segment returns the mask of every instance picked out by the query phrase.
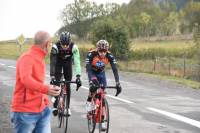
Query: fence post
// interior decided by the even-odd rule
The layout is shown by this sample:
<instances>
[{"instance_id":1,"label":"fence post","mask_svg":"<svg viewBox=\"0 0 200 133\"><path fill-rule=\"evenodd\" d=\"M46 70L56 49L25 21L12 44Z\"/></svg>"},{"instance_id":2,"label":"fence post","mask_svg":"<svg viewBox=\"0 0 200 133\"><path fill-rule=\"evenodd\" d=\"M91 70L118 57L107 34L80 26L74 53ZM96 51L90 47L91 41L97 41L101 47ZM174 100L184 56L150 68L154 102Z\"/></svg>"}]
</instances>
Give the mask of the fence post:
<instances>
[{"instance_id":1,"label":"fence post","mask_svg":"<svg viewBox=\"0 0 200 133\"><path fill-rule=\"evenodd\" d=\"M184 59L183 62L184 60L183 64L184 62L183 66L184 64L183 68L184 66L183 71L183 79L186 75L186 62L185 53L184 55Z\"/></svg>"},{"instance_id":2,"label":"fence post","mask_svg":"<svg viewBox=\"0 0 200 133\"><path fill-rule=\"evenodd\" d=\"M154 65L153 70L155 73L156 70L157 58L155 56L154 61Z\"/></svg>"},{"instance_id":3,"label":"fence post","mask_svg":"<svg viewBox=\"0 0 200 133\"><path fill-rule=\"evenodd\" d=\"M169 61L168 64L169 62L168 67L168 75L171 75L171 60L169 56L168 60L169 58Z\"/></svg>"}]
</instances>

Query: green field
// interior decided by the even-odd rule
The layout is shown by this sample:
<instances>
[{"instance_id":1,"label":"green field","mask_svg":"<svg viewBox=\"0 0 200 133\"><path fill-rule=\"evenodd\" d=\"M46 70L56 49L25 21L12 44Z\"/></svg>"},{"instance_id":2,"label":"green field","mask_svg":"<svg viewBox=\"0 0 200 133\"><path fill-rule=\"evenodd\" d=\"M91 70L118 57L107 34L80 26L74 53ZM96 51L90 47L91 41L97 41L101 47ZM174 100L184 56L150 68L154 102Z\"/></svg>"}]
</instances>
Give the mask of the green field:
<instances>
[{"instance_id":1,"label":"green field","mask_svg":"<svg viewBox=\"0 0 200 133\"><path fill-rule=\"evenodd\" d=\"M31 45L25 44L21 47L21 51L20 48L20 46L15 43L7 43L9 44L2 43L4 44L0 43L0 58L15 59L17 59L21 54L22 53L28 49Z\"/></svg>"}]
</instances>

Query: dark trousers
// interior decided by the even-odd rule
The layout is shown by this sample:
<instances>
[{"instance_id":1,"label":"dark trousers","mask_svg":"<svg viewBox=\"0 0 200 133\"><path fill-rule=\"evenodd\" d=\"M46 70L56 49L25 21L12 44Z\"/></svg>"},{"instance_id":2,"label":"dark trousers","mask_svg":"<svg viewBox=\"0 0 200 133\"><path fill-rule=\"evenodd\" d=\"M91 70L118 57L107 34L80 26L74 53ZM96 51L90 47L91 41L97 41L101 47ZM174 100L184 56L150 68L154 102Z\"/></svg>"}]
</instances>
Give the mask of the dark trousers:
<instances>
[{"instance_id":1,"label":"dark trousers","mask_svg":"<svg viewBox=\"0 0 200 133\"><path fill-rule=\"evenodd\" d=\"M72 79L72 61L59 61L61 62L57 62L55 70L55 79L58 81L60 81L63 75L64 77L64 79L68 81L71 81ZM68 90L67 88L68 107L70 107L70 103L71 91L70 84L67 84L67 86ZM58 102L58 97L54 97L56 98L56 101L54 102L54 106L56 109ZM63 70L63 74L62 72Z\"/></svg>"}]
</instances>

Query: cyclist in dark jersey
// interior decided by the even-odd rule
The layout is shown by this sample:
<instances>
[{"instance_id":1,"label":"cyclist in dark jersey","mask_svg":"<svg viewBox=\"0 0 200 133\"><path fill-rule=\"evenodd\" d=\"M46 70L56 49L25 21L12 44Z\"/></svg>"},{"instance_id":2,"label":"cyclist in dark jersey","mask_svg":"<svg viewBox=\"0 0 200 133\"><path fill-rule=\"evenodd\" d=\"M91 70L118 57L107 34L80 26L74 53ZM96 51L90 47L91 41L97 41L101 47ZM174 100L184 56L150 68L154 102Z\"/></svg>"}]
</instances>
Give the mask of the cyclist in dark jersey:
<instances>
[{"instance_id":1,"label":"cyclist in dark jersey","mask_svg":"<svg viewBox=\"0 0 200 133\"><path fill-rule=\"evenodd\" d=\"M109 43L105 40L99 40L96 45L96 49L94 49L88 52L86 60L86 70L88 74L89 84L90 88L89 89L89 94L87 99L86 106L87 111L91 111L93 107L91 107L91 93L95 92L97 90L97 86L101 85L103 89L107 84L105 72L105 66L109 63L110 63L115 79L117 91L116 96L120 93L121 93L122 88L121 87L119 80L118 70L116 64L117 63L115 58L108 49L109 49Z\"/></svg>"},{"instance_id":2,"label":"cyclist in dark jersey","mask_svg":"<svg viewBox=\"0 0 200 133\"><path fill-rule=\"evenodd\" d=\"M76 81L79 88L81 86L81 82L80 78L81 74L80 57L79 50L76 44L74 44L71 40L71 36L69 32L62 32L60 36L60 40L57 43L53 44L52 49L50 55L50 72L51 82L52 84L59 85L60 84L54 84L57 83L53 81L60 81L62 75L62 71L63 71L64 79L68 81L71 81L72 77L72 65L74 61L75 67ZM53 106L54 106L53 113L55 115L57 115L57 105L58 99L59 98L55 97L56 99ZM67 92L68 102L68 107L70 107L70 99L71 91L69 88L68 94ZM69 108L68 112L69 114L67 115L71 115L71 112ZM67 87L70 88L70 86L69 83Z\"/></svg>"}]
</instances>

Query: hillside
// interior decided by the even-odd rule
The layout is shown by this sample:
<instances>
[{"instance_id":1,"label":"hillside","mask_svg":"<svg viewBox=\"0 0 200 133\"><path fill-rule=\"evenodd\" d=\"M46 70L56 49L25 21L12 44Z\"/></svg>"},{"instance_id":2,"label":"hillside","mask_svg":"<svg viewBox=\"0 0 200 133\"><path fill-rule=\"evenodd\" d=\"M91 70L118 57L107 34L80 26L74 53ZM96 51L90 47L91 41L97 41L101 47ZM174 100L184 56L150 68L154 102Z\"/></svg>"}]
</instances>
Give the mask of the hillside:
<instances>
[{"instance_id":1,"label":"hillside","mask_svg":"<svg viewBox=\"0 0 200 133\"><path fill-rule=\"evenodd\" d=\"M172 3L176 5L176 9L179 10L183 8L189 1L190 0L154 0L154 3L159 5L162 6L167 4L168 3Z\"/></svg>"}]
</instances>

